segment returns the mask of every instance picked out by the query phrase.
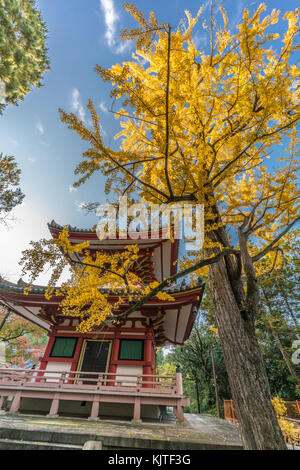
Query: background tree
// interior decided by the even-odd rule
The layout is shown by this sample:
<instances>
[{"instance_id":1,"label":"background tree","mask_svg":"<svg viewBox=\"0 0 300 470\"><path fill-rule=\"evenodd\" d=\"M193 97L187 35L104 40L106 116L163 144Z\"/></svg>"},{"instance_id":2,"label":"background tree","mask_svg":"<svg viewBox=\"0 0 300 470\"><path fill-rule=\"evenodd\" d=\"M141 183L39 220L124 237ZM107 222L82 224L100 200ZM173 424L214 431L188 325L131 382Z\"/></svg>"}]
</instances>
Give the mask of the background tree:
<instances>
[{"instance_id":1,"label":"background tree","mask_svg":"<svg viewBox=\"0 0 300 470\"><path fill-rule=\"evenodd\" d=\"M0 222L5 223L8 215L14 207L22 203L25 196L22 192L19 186L21 170L18 167L14 157L10 156L4 156L0 152Z\"/></svg>"},{"instance_id":2,"label":"background tree","mask_svg":"<svg viewBox=\"0 0 300 470\"><path fill-rule=\"evenodd\" d=\"M37 9L35 0L1 0L0 7L0 83L5 85L5 100L1 100L0 109L0 113L8 103L15 105L32 89L32 86L40 87L42 85L41 80L45 71L49 70L49 61L47 55L46 38L47 32L45 24L42 20L40 12Z\"/></svg>"},{"instance_id":3,"label":"background tree","mask_svg":"<svg viewBox=\"0 0 300 470\"><path fill-rule=\"evenodd\" d=\"M289 25L281 38L274 30L281 12L273 10L270 15L263 15L264 4L251 14L247 8L243 14L243 20L233 34L228 28L228 20L224 10L220 8L223 25L218 27L212 3L209 33L210 47L208 51L196 49L192 34L203 10L194 19L187 11L187 24L182 24L174 31L170 25L160 23L151 12L149 20L131 4L124 5L139 23L139 28L123 32L123 39L136 39L136 53L131 61L107 70L98 65L95 69L101 78L113 85L112 98L124 101L115 116L121 119L120 150L116 151L104 145L99 124L99 118L91 101L87 104L92 116L93 129L89 128L74 115L61 111L62 120L90 145L76 171L80 178L75 184L81 185L95 172L101 170L108 178L108 190L116 177L120 189L137 191L142 200L149 204L193 201L205 205L205 247L180 266L181 272L147 292L128 310L127 315L174 280L209 265L208 280L215 318L245 449L284 449L285 446L271 401L270 388L255 332L255 324L259 310L260 293L257 280L255 264L269 252L278 249L280 241L299 219L299 192L296 185L298 166L296 148L298 143L295 127L299 119L298 90L294 87L300 71L292 61L298 27L299 12L288 12L283 16ZM280 143L285 143L287 155L282 154Z\"/></svg>"},{"instance_id":4,"label":"background tree","mask_svg":"<svg viewBox=\"0 0 300 470\"><path fill-rule=\"evenodd\" d=\"M7 104L17 105L34 86L40 87L43 74L49 69L49 61L47 57L47 49L46 45L47 33L46 27L37 8L34 0L1 0L0 7L0 115ZM18 186L20 178L20 171L13 157L0 154L0 222L7 221L7 215L14 207L22 202L24 196Z\"/></svg>"},{"instance_id":5,"label":"background tree","mask_svg":"<svg viewBox=\"0 0 300 470\"><path fill-rule=\"evenodd\" d=\"M6 363L13 367L13 366L24 367L26 361L30 361L31 363L36 365L46 346L48 338L44 330L10 311L6 306L0 304L0 342L6 343L5 353L6 355Z\"/></svg>"},{"instance_id":6,"label":"background tree","mask_svg":"<svg viewBox=\"0 0 300 470\"><path fill-rule=\"evenodd\" d=\"M291 361L293 341L299 339L300 330L299 325L299 262L300 248L299 229L292 231L282 239L280 251L270 254L261 261L261 265L259 269L261 273L258 277L261 294L261 310L258 323L259 330L265 341L274 342L281 354L282 367L286 366L290 374L288 381L294 383L299 390L300 382L300 370ZM279 262L276 267L276 262L279 257Z\"/></svg>"},{"instance_id":7,"label":"background tree","mask_svg":"<svg viewBox=\"0 0 300 470\"><path fill-rule=\"evenodd\" d=\"M160 371L176 370L176 365L180 364L182 370L184 390L185 394L191 398L190 412L207 413L217 415L216 401L211 356L211 346L214 345L214 352L218 387L221 409L224 414L223 405L224 400L232 398L229 382L220 342L218 336L213 337L211 333L211 326L215 322L208 289L206 289L197 320L193 328L190 338L184 345L165 349L164 353L159 355ZM282 321L285 316L285 312L281 312L281 322L273 321L271 331L269 323L260 314L256 326L256 330L260 348L268 377L272 397L279 397L286 401L292 401L299 400L300 393L296 386L294 378L290 371L282 354L282 346L290 362L292 351L291 347L295 334L294 328L286 325L282 327ZM296 378L300 377L300 369L299 365L292 364ZM280 337L281 345L274 339L274 333Z\"/></svg>"},{"instance_id":8,"label":"background tree","mask_svg":"<svg viewBox=\"0 0 300 470\"><path fill-rule=\"evenodd\" d=\"M223 415L223 403L224 399L231 399L231 393L228 378L221 348L218 338L214 338L206 319L202 316L194 326L190 337L183 346L178 346L172 349L170 353L165 356L165 360L172 364L180 364L182 369L183 377L184 390L187 396L191 397L191 412L213 414L217 416L216 392L214 384L214 379L212 363L211 350L213 345L218 389L219 401Z\"/></svg>"}]
</instances>

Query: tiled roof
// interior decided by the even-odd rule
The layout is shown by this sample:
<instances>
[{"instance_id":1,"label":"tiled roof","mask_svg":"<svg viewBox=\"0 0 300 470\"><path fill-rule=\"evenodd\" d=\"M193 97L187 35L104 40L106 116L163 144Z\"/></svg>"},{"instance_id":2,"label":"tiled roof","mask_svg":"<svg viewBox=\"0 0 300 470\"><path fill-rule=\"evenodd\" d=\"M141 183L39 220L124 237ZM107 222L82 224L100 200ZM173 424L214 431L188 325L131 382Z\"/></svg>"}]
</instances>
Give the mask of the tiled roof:
<instances>
[{"instance_id":1,"label":"tiled roof","mask_svg":"<svg viewBox=\"0 0 300 470\"><path fill-rule=\"evenodd\" d=\"M171 293L182 293L189 290L193 289L198 288L204 285L203 281L199 276L196 286L192 287L184 280L180 283L174 284L163 289L163 292ZM5 280L2 278L0 278L0 290L7 291L24 294L24 290L28 285L21 278L16 284ZM30 294L45 294L47 287L34 285L30 291ZM100 291L102 293L115 294L119 295L126 292L122 289L117 289L113 290L101 288ZM58 291L59 287L55 290Z\"/></svg>"},{"instance_id":2,"label":"tiled roof","mask_svg":"<svg viewBox=\"0 0 300 470\"><path fill-rule=\"evenodd\" d=\"M85 232L87 233L94 232L96 231L91 228L85 229L83 229L76 227L72 227L71 225L67 225L68 230L71 232ZM48 228L51 229L63 230L64 226L62 226L58 224L53 220L52 219L51 223L48 223Z\"/></svg>"}]
</instances>

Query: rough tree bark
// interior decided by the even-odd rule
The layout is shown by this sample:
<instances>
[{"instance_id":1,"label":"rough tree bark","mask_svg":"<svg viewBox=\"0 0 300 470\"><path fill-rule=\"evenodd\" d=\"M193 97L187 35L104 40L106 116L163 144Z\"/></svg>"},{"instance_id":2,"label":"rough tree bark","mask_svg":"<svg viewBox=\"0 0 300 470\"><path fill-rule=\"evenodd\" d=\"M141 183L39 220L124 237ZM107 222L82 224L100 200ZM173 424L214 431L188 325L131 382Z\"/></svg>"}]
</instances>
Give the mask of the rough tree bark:
<instances>
[{"instance_id":1,"label":"rough tree bark","mask_svg":"<svg viewBox=\"0 0 300 470\"><path fill-rule=\"evenodd\" d=\"M233 399L238 419L244 448L248 450L281 450L287 449L271 402L271 396L267 376L256 337L254 322L248 318L247 313L239 307L228 273L228 268L225 261L222 260L210 266L209 277L209 284L215 316L219 334Z\"/></svg>"},{"instance_id":2,"label":"rough tree bark","mask_svg":"<svg viewBox=\"0 0 300 470\"><path fill-rule=\"evenodd\" d=\"M243 445L246 450L285 450L286 446L271 401L271 395L267 376L255 332L255 321L259 307L259 292L254 265L247 246L247 235L241 226L238 233L239 239L240 256L235 257L228 255L210 266L208 279L213 307L233 400L239 423ZM213 242L217 242L225 249L230 246L225 226L222 222L217 206L213 206L216 221L220 227L209 232L209 236ZM246 277L246 293L243 285L242 276L243 269ZM218 249L209 249L207 254L216 253Z\"/></svg>"}]
</instances>

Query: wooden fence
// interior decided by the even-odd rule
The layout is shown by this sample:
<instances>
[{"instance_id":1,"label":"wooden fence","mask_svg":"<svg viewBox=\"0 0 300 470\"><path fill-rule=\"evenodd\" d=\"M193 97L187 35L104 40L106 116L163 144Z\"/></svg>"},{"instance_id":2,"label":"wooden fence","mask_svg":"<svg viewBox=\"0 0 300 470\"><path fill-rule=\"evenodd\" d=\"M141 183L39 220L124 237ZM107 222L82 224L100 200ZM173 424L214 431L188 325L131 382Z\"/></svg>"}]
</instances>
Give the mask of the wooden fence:
<instances>
[{"instance_id":1,"label":"wooden fence","mask_svg":"<svg viewBox=\"0 0 300 470\"><path fill-rule=\"evenodd\" d=\"M297 434L298 435L291 444L296 443L300 445L300 402L296 400L297 401L285 401L284 403L287 409L287 413L284 419L294 424ZM237 424L238 422L236 414L234 408L233 400L224 400L224 408L225 420L232 422L232 423ZM289 441L288 437L284 435L285 441ZM299 433L298 431L299 428Z\"/></svg>"}]
</instances>

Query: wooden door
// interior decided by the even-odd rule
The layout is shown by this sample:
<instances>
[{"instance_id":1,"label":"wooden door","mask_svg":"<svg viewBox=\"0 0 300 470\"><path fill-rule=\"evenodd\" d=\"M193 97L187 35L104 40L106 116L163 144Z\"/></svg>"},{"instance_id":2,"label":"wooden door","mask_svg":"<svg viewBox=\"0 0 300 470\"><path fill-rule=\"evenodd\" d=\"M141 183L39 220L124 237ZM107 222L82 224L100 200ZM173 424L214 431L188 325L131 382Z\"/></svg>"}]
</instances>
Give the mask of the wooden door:
<instances>
[{"instance_id":1,"label":"wooden door","mask_svg":"<svg viewBox=\"0 0 300 470\"><path fill-rule=\"evenodd\" d=\"M109 364L111 346L112 342L103 340L84 340L83 351L80 367L80 370L84 372L107 372ZM94 375L82 375L81 378L91 378L95 379L97 377ZM92 384L96 382L84 381L84 383Z\"/></svg>"}]
</instances>

